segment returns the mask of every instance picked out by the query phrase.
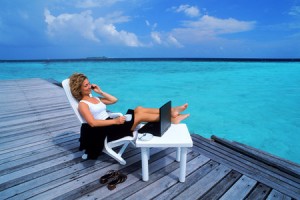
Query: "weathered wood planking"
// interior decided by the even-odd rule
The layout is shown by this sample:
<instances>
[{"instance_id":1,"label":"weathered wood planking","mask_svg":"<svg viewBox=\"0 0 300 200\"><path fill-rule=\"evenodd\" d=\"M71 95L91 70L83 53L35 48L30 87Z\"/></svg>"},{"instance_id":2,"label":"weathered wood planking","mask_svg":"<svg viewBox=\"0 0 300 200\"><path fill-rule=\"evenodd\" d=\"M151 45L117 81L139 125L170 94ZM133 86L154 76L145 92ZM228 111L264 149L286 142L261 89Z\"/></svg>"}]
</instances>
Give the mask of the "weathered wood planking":
<instances>
[{"instance_id":1,"label":"weathered wood planking","mask_svg":"<svg viewBox=\"0 0 300 200\"><path fill-rule=\"evenodd\" d=\"M21 80L8 80L0 81L0 103L5 106L0 111L0 199L154 199L269 199L300 199L300 192L299 169L297 164L275 157L253 148L237 143L224 140L214 136L212 140L206 139L198 135L192 135L195 147L188 149L187 162L186 183L178 182L179 164L175 160L175 148L159 149L151 149L151 157L149 161L149 181L144 183L141 179L141 171L140 150L132 147L128 148L124 155L128 165L122 166L106 155L102 155L96 160L81 160L82 152L78 152L80 124L69 105L62 89L52 79L51 83L42 79L23 79ZM100 184L98 178L111 169L118 169L128 175L126 182L119 185L114 191L109 191L105 185Z\"/></svg>"}]
</instances>

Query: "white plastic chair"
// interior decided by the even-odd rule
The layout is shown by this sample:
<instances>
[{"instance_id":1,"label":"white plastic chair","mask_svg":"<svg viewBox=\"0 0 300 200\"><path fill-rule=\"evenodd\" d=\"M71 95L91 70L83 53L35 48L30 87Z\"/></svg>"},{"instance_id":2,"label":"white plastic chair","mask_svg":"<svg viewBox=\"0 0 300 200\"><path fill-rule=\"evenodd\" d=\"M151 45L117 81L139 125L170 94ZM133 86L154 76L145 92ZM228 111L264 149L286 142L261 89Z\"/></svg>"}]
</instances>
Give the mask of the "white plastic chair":
<instances>
[{"instance_id":1,"label":"white plastic chair","mask_svg":"<svg viewBox=\"0 0 300 200\"><path fill-rule=\"evenodd\" d=\"M137 132L135 131L134 130L134 135L133 137L129 136L126 136L120 139L109 142L107 142L107 136L105 139L103 152L110 156L119 162L121 164L125 166L126 162L122 157L122 155L130 142L134 145L134 142L137 136ZM71 93L70 87L69 84L69 79L66 79L62 81L62 85L63 87L70 104L76 115L80 123L85 123L87 122L83 119L78 110L78 104L79 102L75 99ZM110 117L113 118L118 117L123 115L120 113L109 113ZM119 151L119 152L114 151L113 148L117 147L123 145ZM85 153L82 157L84 159L88 158L86 154Z\"/></svg>"}]
</instances>

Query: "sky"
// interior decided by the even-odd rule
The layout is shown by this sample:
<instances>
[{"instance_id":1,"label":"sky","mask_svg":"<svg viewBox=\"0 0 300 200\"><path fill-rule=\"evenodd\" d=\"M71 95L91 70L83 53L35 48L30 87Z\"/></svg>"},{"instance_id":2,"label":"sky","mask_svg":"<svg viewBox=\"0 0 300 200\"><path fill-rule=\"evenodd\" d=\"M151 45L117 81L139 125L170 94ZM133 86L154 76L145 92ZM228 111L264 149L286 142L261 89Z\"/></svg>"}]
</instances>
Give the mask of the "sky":
<instances>
[{"instance_id":1,"label":"sky","mask_svg":"<svg viewBox=\"0 0 300 200\"><path fill-rule=\"evenodd\" d=\"M117 0L0 0L0 60L21 59L53 59L99 57L103 56L113 58L300 58L300 0L262 0L258 1L246 0Z\"/></svg>"}]
</instances>

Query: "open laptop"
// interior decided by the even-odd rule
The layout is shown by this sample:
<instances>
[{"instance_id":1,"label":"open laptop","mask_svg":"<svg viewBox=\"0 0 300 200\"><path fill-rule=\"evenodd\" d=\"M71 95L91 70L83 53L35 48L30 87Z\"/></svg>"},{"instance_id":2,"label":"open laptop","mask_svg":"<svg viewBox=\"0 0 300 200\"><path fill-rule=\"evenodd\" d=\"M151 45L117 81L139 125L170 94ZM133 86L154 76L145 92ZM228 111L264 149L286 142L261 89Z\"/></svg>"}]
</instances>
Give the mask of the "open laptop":
<instances>
[{"instance_id":1,"label":"open laptop","mask_svg":"<svg viewBox=\"0 0 300 200\"><path fill-rule=\"evenodd\" d=\"M138 130L139 133L151 133L152 135L161 137L168 129L171 125L171 101L170 101L166 103L158 110L160 111L159 120L158 122L150 122L146 123L143 127Z\"/></svg>"}]
</instances>

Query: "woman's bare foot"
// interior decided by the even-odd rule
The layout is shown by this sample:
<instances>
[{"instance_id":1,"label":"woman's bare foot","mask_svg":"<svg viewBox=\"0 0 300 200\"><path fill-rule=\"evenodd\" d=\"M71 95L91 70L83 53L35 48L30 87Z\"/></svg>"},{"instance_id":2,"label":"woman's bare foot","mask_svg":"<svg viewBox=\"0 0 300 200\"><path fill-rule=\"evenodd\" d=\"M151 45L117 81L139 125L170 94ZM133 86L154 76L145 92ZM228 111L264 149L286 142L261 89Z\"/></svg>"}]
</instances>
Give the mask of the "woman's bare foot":
<instances>
[{"instance_id":1,"label":"woman's bare foot","mask_svg":"<svg viewBox=\"0 0 300 200\"><path fill-rule=\"evenodd\" d=\"M188 107L188 104L186 103L184 104L183 105L172 108L171 112L171 116L174 118L175 118Z\"/></svg>"},{"instance_id":2,"label":"woman's bare foot","mask_svg":"<svg viewBox=\"0 0 300 200\"><path fill-rule=\"evenodd\" d=\"M183 120L190 116L190 114L179 114L176 118L172 118L172 120L171 120L173 124L178 124Z\"/></svg>"}]
</instances>

